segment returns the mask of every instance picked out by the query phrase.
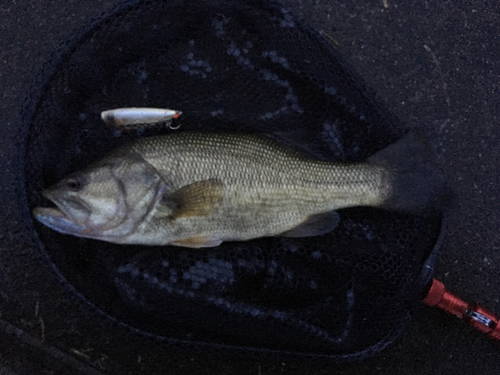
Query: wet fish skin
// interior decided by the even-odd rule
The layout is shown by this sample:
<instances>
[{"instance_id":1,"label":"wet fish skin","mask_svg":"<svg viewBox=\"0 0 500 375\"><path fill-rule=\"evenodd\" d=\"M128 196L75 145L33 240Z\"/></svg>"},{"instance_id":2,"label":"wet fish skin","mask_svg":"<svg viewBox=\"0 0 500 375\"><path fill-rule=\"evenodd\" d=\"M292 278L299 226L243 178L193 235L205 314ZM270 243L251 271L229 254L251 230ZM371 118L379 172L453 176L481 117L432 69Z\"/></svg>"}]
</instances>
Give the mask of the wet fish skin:
<instances>
[{"instance_id":1,"label":"wet fish skin","mask_svg":"<svg viewBox=\"0 0 500 375\"><path fill-rule=\"evenodd\" d=\"M120 149L83 171L70 176L43 193L59 208L35 208L34 217L51 228L63 233L118 243L150 245L174 245L192 247L214 247L225 241L236 241L268 236L306 236L323 234L335 228L339 220L335 210L355 206L369 206L410 210L426 202L415 201L405 192L409 187L406 180L413 185L429 173L428 156L412 157L401 166L400 153L418 154L422 148L419 141L408 137L401 144L382 151L364 163L335 163L316 160L264 136L254 135L177 133L141 139ZM417 189L426 201L425 191L434 181L424 181ZM400 174L405 181L399 181Z\"/></svg>"}]
</instances>

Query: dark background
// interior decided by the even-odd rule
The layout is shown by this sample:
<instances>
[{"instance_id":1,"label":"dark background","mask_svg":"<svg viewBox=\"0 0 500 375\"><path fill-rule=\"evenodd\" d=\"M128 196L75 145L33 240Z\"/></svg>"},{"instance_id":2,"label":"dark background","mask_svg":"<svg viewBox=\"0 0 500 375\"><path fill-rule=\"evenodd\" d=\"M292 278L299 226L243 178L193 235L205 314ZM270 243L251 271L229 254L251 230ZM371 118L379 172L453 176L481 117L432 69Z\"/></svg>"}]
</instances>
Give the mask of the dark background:
<instances>
[{"instance_id":1,"label":"dark background","mask_svg":"<svg viewBox=\"0 0 500 375\"><path fill-rule=\"evenodd\" d=\"M142 341L106 324L69 298L42 263L23 231L22 214L27 208L20 190L23 165L19 150L23 142L22 113L23 104L36 80L37 74L59 45L74 35L78 29L119 2L94 0L40 1L4 1L0 8L0 107L0 163L2 170L0 188L2 214L0 225L0 373L37 374L91 373L146 374L166 373L221 374L321 373L336 374L495 374L500 372L500 345L477 333L456 319L424 306L420 309L404 335L389 349L363 362L339 366L273 362L265 359L241 360L165 349L146 341ZM500 313L500 234L498 230L500 202L498 195L500 185L498 167L500 126L500 10L497 2L473 1L408 2L290 1L289 7L327 37L345 59L399 118L411 128L423 128L434 142L456 198L449 209L446 239L435 275L460 296Z\"/></svg>"}]
</instances>

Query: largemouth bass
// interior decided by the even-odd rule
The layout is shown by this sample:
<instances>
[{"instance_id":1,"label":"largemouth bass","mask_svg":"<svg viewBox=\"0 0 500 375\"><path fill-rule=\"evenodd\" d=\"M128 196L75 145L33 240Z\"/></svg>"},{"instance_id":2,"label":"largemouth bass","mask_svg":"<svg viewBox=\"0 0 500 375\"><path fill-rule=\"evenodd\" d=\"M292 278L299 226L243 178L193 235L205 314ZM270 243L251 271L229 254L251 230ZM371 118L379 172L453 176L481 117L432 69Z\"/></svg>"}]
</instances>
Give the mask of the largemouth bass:
<instances>
[{"instance_id":1,"label":"largemouth bass","mask_svg":"<svg viewBox=\"0 0 500 375\"><path fill-rule=\"evenodd\" d=\"M412 132L362 163L340 163L321 161L265 136L253 135L178 133L141 139L123 147L82 171L71 175L42 193L58 207L37 207L33 214L40 222L61 233L122 244L173 245L197 248L218 246L222 241L240 241L269 236L303 237L324 234L334 229L340 219L335 210L355 206L370 206L396 210L421 210L431 203L442 183L441 174L433 163L431 153L421 136Z\"/></svg>"}]
</instances>

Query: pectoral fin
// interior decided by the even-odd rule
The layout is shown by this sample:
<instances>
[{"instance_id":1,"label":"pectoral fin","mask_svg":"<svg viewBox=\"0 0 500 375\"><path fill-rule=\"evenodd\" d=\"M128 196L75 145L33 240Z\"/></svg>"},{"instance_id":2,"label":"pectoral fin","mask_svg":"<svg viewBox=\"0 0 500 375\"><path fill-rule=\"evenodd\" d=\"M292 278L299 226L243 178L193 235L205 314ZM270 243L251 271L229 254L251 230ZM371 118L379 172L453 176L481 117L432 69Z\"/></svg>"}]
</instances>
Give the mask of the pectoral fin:
<instances>
[{"instance_id":1,"label":"pectoral fin","mask_svg":"<svg viewBox=\"0 0 500 375\"><path fill-rule=\"evenodd\" d=\"M325 234L333 230L339 224L340 218L337 212L334 211L330 212L313 215L308 216L305 221L300 224L294 228L280 234L280 236L289 237L296 237L294 238L303 237L316 236Z\"/></svg>"},{"instance_id":2,"label":"pectoral fin","mask_svg":"<svg viewBox=\"0 0 500 375\"><path fill-rule=\"evenodd\" d=\"M221 182L217 180L203 180L184 186L170 195L163 198L161 202L172 210L171 218L175 219L183 217L191 217L206 216L216 212L221 205L223 200L222 191L223 187Z\"/></svg>"},{"instance_id":3,"label":"pectoral fin","mask_svg":"<svg viewBox=\"0 0 500 375\"><path fill-rule=\"evenodd\" d=\"M195 237L184 239L170 243L170 245L180 246L184 247L197 248L214 247L218 246L223 242L219 238L213 237L206 237L203 236L199 237Z\"/></svg>"}]
</instances>

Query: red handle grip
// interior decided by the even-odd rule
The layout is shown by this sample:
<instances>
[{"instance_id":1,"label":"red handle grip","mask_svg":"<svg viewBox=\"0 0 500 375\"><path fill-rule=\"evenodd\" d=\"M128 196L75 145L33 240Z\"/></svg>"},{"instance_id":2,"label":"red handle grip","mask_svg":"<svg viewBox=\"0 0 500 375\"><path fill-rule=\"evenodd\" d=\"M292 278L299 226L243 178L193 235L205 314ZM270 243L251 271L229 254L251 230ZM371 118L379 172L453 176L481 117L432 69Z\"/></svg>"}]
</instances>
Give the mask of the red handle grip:
<instances>
[{"instance_id":1,"label":"red handle grip","mask_svg":"<svg viewBox=\"0 0 500 375\"><path fill-rule=\"evenodd\" d=\"M495 339L500 340L500 328L499 319L491 312L476 304L469 304L448 290L443 283L433 278L430 290L422 302L429 306L441 308L448 313L454 315L463 320L473 327L482 332Z\"/></svg>"}]
</instances>

